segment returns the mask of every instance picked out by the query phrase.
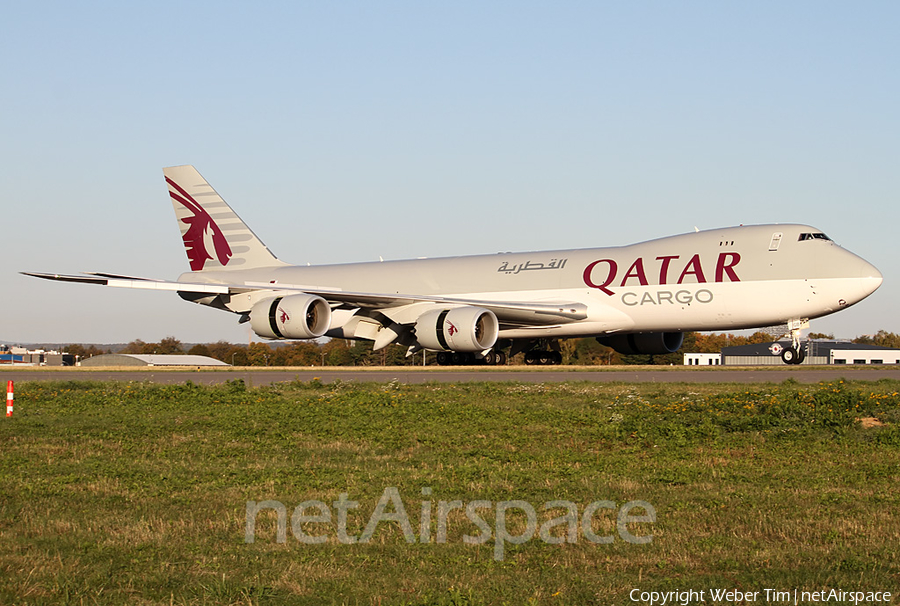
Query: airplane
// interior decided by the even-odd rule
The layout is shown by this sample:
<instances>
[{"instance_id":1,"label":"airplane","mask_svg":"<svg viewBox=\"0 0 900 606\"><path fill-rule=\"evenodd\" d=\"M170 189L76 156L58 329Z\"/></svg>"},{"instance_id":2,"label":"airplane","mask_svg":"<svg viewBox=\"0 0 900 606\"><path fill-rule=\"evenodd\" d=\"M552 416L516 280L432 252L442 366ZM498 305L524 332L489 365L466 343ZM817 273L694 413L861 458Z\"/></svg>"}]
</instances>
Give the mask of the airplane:
<instances>
[{"instance_id":1,"label":"airplane","mask_svg":"<svg viewBox=\"0 0 900 606\"><path fill-rule=\"evenodd\" d=\"M687 331L735 330L779 326L792 343L780 353L785 364L800 364L806 356L800 337L810 320L846 309L875 292L884 277L873 265L839 246L817 228L799 224L749 225L691 232L626 246L306 266L288 265L273 254L192 165L164 168L164 174L191 270L173 281L104 273L73 275L21 272L38 278L125 288L174 291L184 300L234 313L263 339L314 339L325 337L372 341L375 351L394 343L407 347L408 356L424 349L435 352L438 364L504 364L510 356L524 351L526 364L561 364L559 339L591 337L623 354L664 354L677 352Z\"/></svg>"}]
</instances>

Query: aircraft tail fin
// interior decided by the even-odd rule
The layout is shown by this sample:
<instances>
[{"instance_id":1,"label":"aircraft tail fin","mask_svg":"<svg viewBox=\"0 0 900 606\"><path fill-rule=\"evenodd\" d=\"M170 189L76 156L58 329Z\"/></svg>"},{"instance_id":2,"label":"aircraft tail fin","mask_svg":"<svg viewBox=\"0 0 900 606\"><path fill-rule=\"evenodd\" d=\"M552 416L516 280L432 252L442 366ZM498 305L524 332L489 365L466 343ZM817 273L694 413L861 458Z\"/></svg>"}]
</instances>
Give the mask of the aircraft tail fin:
<instances>
[{"instance_id":1,"label":"aircraft tail fin","mask_svg":"<svg viewBox=\"0 0 900 606\"><path fill-rule=\"evenodd\" d=\"M192 271L233 270L283 265L208 183L192 165L164 168L164 174L190 265Z\"/></svg>"}]
</instances>

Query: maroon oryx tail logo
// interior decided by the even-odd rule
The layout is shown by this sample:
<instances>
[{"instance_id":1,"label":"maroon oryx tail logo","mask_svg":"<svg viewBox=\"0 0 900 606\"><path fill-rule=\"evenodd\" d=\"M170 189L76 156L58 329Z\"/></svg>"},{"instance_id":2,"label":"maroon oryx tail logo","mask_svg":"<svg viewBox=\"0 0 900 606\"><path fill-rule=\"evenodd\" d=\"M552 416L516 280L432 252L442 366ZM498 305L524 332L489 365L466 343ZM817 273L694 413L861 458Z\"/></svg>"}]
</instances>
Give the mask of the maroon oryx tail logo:
<instances>
[{"instance_id":1,"label":"maroon oryx tail logo","mask_svg":"<svg viewBox=\"0 0 900 606\"><path fill-rule=\"evenodd\" d=\"M447 322L448 326L449 325L448 331L447 329L448 336L453 336L457 331L458 333L458 329L452 322L448 321Z\"/></svg>"},{"instance_id":2,"label":"maroon oryx tail logo","mask_svg":"<svg viewBox=\"0 0 900 606\"><path fill-rule=\"evenodd\" d=\"M279 307L277 311L278 311L281 324L285 324L286 322L290 320L290 316L288 314L283 308Z\"/></svg>"},{"instance_id":3,"label":"maroon oryx tail logo","mask_svg":"<svg viewBox=\"0 0 900 606\"><path fill-rule=\"evenodd\" d=\"M183 240L187 253L192 271L201 271L207 260L213 258L207 249L206 239L210 234L215 251L216 257L222 266L226 266L233 254L227 241L220 228L209 214L183 188L167 177L166 182L177 191L170 191L170 196L189 210L194 215L180 220L189 226L183 236Z\"/></svg>"}]
</instances>

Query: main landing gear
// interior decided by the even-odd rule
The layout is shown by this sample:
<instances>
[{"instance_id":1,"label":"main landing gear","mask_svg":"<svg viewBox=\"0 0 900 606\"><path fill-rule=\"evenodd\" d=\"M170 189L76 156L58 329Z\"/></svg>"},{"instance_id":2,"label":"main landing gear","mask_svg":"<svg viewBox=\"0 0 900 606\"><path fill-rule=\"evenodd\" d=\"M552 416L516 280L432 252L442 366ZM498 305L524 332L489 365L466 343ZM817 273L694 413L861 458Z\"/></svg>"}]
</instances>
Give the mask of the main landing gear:
<instances>
[{"instance_id":1,"label":"main landing gear","mask_svg":"<svg viewBox=\"0 0 900 606\"><path fill-rule=\"evenodd\" d=\"M533 350L526 353L525 358L525 365L558 365L562 363L562 356L560 352L554 351Z\"/></svg>"},{"instance_id":2,"label":"main landing gear","mask_svg":"<svg viewBox=\"0 0 900 606\"><path fill-rule=\"evenodd\" d=\"M562 363L563 359L558 341L553 339L538 339L540 340L522 341L517 341L512 343L510 353L511 356L516 355L521 352L525 351L525 365L558 365Z\"/></svg>"},{"instance_id":3,"label":"main landing gear","mask_svg":"<svg viewBox=\"0 0 900 606\"><path fill-rule=\"evenodd\" d=\"M458 365L462 366L469 365L505 365L507 362L507 354L501 350L492 350L480 357L473 353L455 352L438 352L436 355L437 364L442 366L453 365Z\"/></svg>"}]
</instances>

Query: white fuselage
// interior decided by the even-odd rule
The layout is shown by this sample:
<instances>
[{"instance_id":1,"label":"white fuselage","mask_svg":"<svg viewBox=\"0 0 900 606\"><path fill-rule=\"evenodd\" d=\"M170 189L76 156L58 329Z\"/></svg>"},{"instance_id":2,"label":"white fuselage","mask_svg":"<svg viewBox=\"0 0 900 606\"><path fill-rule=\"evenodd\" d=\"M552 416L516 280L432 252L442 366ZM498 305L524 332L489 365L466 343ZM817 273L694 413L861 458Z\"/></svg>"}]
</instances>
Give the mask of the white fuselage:
<instances>
[{"instance_id":1,"label":"white fuselage","mask_svg":"<svg viewBox=\"0 0 900 606\"><path fill-rule=\"evenodd\" d=\"M579 302L586 307L586 318L550 326L503 326L500 338L558 338L630 332L717 330L752 328L823 316L844 309L871 294L883 281L876 267L832 242L813 227L794 224L745 226L684 234L621 247L515 253L318 266L291 266L183 274L181 281L234 283L236 279L251 282L267 282L276 290L279 284L318 289L407 295L411 294L500 302ZM233 297L229 309L245 313L255 301L250 294L244 299ZM336 314L331 328L341 337L340 326L351 318L354 311ZM402 322L404 306L382 309L387 316Z\"/></svg>"}]
</instances>

